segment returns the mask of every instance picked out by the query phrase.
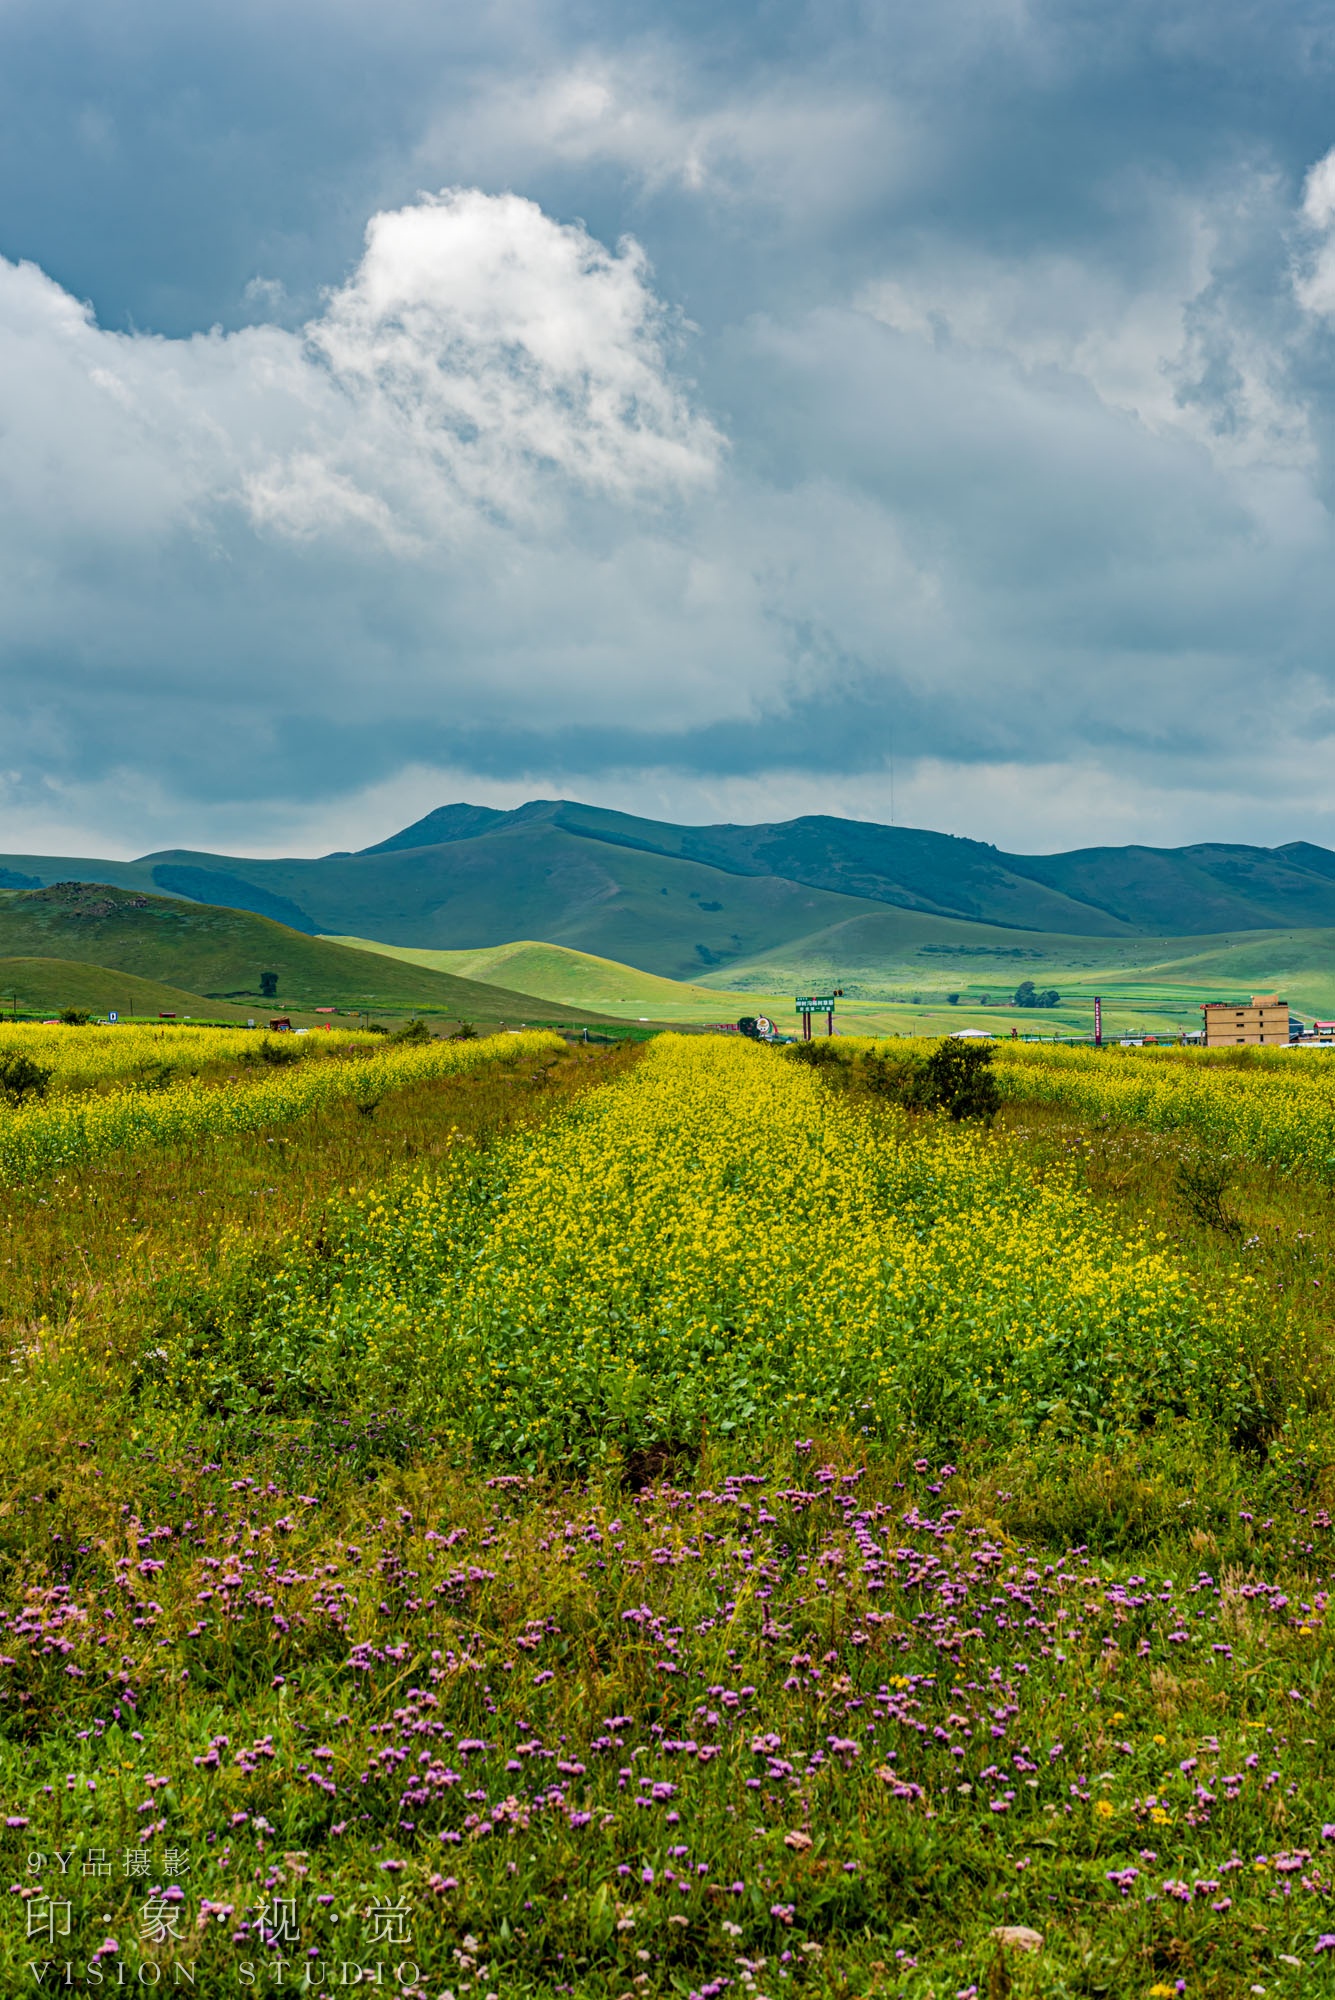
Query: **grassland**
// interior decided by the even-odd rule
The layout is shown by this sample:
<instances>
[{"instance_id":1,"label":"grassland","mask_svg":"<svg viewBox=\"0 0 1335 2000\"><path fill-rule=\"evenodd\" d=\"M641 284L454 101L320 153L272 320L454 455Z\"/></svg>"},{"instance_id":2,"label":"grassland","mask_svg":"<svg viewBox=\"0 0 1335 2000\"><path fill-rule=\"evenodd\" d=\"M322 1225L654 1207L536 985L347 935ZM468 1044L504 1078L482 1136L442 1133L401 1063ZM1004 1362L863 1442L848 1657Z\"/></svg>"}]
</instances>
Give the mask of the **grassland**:
<instances>
[{"instance_id":1,"label":"grassland","mask_svg":"<svg viewBox=\"0 0 1335 2000\"><path fill-rule=\"evenodd\" d=\"M705 967L736 963L851 918L888 907L1037 932L1103 937L1194 934L1335 923L1335 856L1303 842L1272 849L1210 843L1174 850L1124 846L1041 856L1008 854L983 843L921 830L813 815L782 824L681 826L564 801L532 801L510 813L460 804L444 807L361 853L265 860L176 850L122 863L29 856L0 857L0 883L30 888L71 877L253 910L309 933L372 935L421 947L457 949L508 938L537 937L690 981Z\"/></svg>"},{"instance_id":2,"label":"grassland","mask_svg":"<svg viewBox=\"0 0 1335 2000\"><path fill-rule=\"evenodd\" d=\"M258 1011L254 1004L248 1010L232 1003L217 1000L159 981L64 957L0 957L0 1019L5 1015L50 1015L69 1007L100 1016L114 1010L124 1018L155 1018L160 1014L233 1020L240 1024Z\"/></svg>"},{"instance_id":3,"label":"grassland","mask_svg":"<svg viewBox=\"0 0 1335 2000\"><path fill-rule=\"evenodd\" d=\"M417 1995L825 1995L1312 1994L1334 1990L1335 1716L1327 1619L1335 1478L1328 1183L1296 1153L1233 1139L1226 1214L1201 1212L1186 1175L1231 1075L1254 1097L1296 1085L1277 1064L1113 1058L1107 1073L1207 1080L1175 1126L1123 1100L1057 1101L1018 1087L1052 1061L1003 1053L1014 1086L993 1134L907 1113L773 1052L721 1040L664 1038L644 1053L503 1038L470 1049L466 1070L402 1071L377 1086L130 1142L1 1190L0 1298L10 1362L0 1385L0 1779L14 1897L0 1935L0 1991L71 1983L181 1984L212 1995L298 1983L333 1996L359 1974ZM1009 1925L1042 1938L1032 1955L996 1934ZM312 1051L293 1072L340 1070Z\"/></svg>"},{"instance_id":4,"label":"grassland","mask_svg":"<svg viewBox=\"0 0 1335 2000\"><path fill-rule=\"evenodd\" d=\"M999 1034L1092 1034L1094 993L1103 997L1105 1034L1173 1034L1200 1028L1202 1003L1278 989L1305 1018L1335 1018L1335 932L1270 932L1227 938L1102 940L1006 931L909 912L885 910L838 926L801 946L683 983L563 947L529 941L468 952L437 952L349 939L344 943L458 976L498 981L556 1004L570 1002L618 1018L696 1024L763 1011L792 1029L794 993L844 987L837 1021L848 1034L938 1034L977 1025ZM1063 1000L1054 1008L1019 1009L1010 1000L1024 979L1059 990Z\"/></svg>"},{"instance_id":5,"label":"grassland","mask_svg":"<svg viewBox=\"0 0 1335 2000\"><path fill-rule=\"evenodd\" d=\"M94 885L67 884L32 892L0 891L0 949L13 958L42 959L47 968L26 978L44 994L113 991L123 973L174 989L184 1004L165 1011L258 1015L262 1011L306 1014L321 1007L393 1017L417 1013L438 1022L516 1025L534 1011L534 997L325 942L251 913ZM565 1005L546 1011L574 1024L600 1019ZM279 990L271 1000L261 996L261 975L276 972ZM66 959L78 965L65 986L50 961Z\"/></svg>"},{"instance_id":6,"label":"grassland","mask_svg":"<svg viewBox=\"0 0 1335 2000\"><path fill-rule=\"evenodd\" d=\"M607 1018L680 1024L707 1024L736 1019L739 1012L757 1012L756 996L720 990L702 983L681 982L563 946L527 941L466 951L440 951L347 938L336 942L453 976L503 985L551 1003L581 1006ZM785 1006L791 1011L791 994Z\"/></svg>"},{"instance_id":7,"label":"grassland","mask_svg":"<svg viewBox=\"0 0 1335 2000\"><path fill-rule=\"evenodd\" d=\"M875 1032L945 1032L954 1024L1086 1034L1092 1031L1094 994L1105 1001L1105 1027L1114 1032L1173 1032L1199 1027L1202 1003L1277 990L1305 1017L1329 1017L1335 1002L1335 932L1328 930L1246 932L1217 937L1102 939L1001 930L891 910L864 916L805 941L799 954L775 951L726 971L730 989L793 992L829 981L846 987L848 1014ZM1024 979L1062 994L1062 1005L1038 1014L1006 1004ZM961 996L953 1008L945 998L952 990Z\"/></svg>"}]
</instances>

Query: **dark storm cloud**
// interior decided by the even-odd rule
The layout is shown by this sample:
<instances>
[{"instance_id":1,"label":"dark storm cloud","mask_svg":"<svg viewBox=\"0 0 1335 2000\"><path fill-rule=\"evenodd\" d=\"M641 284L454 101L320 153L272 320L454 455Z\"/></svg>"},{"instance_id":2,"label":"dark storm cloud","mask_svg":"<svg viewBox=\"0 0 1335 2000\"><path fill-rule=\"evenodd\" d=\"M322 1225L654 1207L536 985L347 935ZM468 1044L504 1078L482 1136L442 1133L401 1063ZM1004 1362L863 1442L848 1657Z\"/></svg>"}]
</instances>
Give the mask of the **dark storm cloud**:
<instances>
[{"instance_id":1,"label":"dark storm cloud","mask_svg":"<svg viewBox=\"0 0 1335 2000\"><path fill-rule=\"evenodd\" d=\"M631 802L640 770L686 803L705 785L867 810L863 775L917 765L925 814L954 811L962 774L1027 836L1023 770L1055 798L1134 796L1175 833L1222 832L1241 809L1295 833L1327 831L1322 747L1330 731L1335 280L1325 274L1333 220L1306 178L1335 142L1335 34L1325 7L974 4L656 9L595 5L243 4L8 0L0 32L0 528L0 788L16 827L85 826L133 847L224 828L261 808L294 829L411 765L502 786L554 783ZM419 200L442 186L478 190L450 206Z\"/></svg>"}]
</instances>

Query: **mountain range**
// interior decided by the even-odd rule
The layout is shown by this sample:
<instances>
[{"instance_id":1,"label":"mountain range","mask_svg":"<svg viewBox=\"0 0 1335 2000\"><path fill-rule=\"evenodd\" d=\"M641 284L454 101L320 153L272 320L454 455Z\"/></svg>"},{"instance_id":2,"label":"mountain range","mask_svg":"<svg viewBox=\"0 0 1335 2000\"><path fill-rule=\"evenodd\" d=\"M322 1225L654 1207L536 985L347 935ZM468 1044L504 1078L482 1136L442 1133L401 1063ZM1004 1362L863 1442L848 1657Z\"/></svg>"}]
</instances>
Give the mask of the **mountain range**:
<instances>
[{"instance_id":1,"label":"mountain range","mask_svg":"<svg viewBox=\"0 0 1335 2000\"><path fill-rule=\"evenodd\" d=\"M679 980L746 962L880 911L915 913L914 932L929 941L937 920L1003 929L1109 940L1335 927L1335 852L1301 841L1275 848L1213 843L1178 848L1098 847L1040 856L1007 853L989 844L934 832L819 815L759 825L682 826L566 801L533 801L512 811L447 804L371 848L306 859L254 859L187 850L152 853L132 862L13 854L0 856L0 889L29 890L64 881L92 882L252 912L309 935L359 938L430 949L474 949L528 939L569 946Z\"/></svg>"}]
</instances>

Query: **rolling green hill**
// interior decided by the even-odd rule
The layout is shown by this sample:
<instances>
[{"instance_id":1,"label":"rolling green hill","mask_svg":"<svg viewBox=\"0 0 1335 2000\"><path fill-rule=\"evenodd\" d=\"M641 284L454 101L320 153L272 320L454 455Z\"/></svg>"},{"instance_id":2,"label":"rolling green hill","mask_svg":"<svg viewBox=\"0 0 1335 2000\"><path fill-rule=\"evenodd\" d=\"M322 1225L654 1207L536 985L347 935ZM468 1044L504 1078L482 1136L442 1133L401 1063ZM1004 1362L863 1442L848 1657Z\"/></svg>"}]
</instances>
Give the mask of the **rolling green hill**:
<instances>
[{"instance_id":1,"label":"rolling green hill","mask_svg":"<svg viewBox=\"0 0 1335 2000\"><path fill-rule=\"evenodd\" d=\"M1335 930L1243 933L1231 938L1081 940L1057 935L996 929L886 908L701 981L675 982L591 955L529 941L470 952L442 952L345 940L413 962L474 977L497 978L554 1002L573 1000L619 1017L700 1024L763 1011L791 1030L794 992L844 987L837 1018L849 1033L930 1033L973 1024L1000 1032L1089 1033L1095 992L1101 994L1109 1033L1172 1032L1199 1027L1202 1002L1278 988L1303 1017L1335 1018ZM1012 1006L1014 991L1026 978L1063 996L1055 1009L1027 1010Z\"/></svg>"},{"instance_id":2,"label":"rolling green hill","mask_svg":"<svg viewBox=\"0 0 1335 2000\"><path fill-rule=\"evenodd\" d=\"M483 1023L533 1021L534 997L307 936L251 913L146 895L113 887L67 883L37 891L0 891L0 957L72 961L168 985L185 994L250 1009L333 1007L394 1013L418 1012L447 1020L467 1018ZM260 1000L260 975L267 970L278 973L278 998ZM573 1022L599 1020L566 1006L560 1016Z\"/></svg>"},{"instance_id":3,"label":"rolling green hill","mask_svg":"<svg viewBox=\"0 0 1335 2000\"><path fill-rule=\"evenodd\" d=\"M462 977L498 983L548 1001L578 1005L622 1018L712 1021L729 1018L725 1000L735 997L703 984L678 982L610 960L560 946L526 941L472 951L439 951L347 938L337 942Z\"/></svg>"},{"instance_id":4,"label":"rolling green hill","mask_svg":"<svg viewBox=\"0 0 1335 2000\"><path fill-rule=\"evenodd\" d=\"M372 848L311 859L246 859L178 849L118 863L25 855L0 856L0 889L76 879L247 910L314 938L354 936L424 950L471 951L527 938L624 964L677 981L732 979L734 969L799 958L844 924L889 915L1071 939L1217 938L1235 932L1313 932L1335 924L1335 853L1301 842L1273 849L1216 843L1176 849L1095 848L1059 855L1023 856L939 833L817 816L760 826L677 826L562 801L535 801L512 812L460 805L444 807ZM978 951L1017 948L983 934Z\"/></svg>"},{"instance_id":5,"label":"rolling green hill","mask_svg":"<svg viewBox=\"0 0 1335 2000\"><path fill-rule=\"evenodd\" d=\"M99 965L60 957L0 957L0 1021L14 1013L53 1015L68 1007L98 1015L117 1010L123 1019L155 1018L160 1014L245 1022L246 1010L172 986Z\"/></svg>"}]
</instances>

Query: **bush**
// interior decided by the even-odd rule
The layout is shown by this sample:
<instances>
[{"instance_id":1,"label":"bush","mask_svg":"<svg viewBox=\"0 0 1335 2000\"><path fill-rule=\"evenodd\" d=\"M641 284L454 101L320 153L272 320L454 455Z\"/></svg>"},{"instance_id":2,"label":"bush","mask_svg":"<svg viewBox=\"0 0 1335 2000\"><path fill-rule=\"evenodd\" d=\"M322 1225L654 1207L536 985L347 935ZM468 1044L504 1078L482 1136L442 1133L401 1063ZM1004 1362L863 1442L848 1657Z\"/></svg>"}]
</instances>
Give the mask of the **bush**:
<instances>
[{"instance_id":1,"label":"bush","mask_svg":"<svg viewBox=\"0 0 1335 2000\"><path fill-rule=\"evenodd\" d=\"M266 1035L257 1048L243 1052L242 1060L249 1062L259 1061L271 1066L279 1067L291 1065L301 1060L302 1048L295 1038L281 1041Z\"/></svg>"},{"instance_id":2,"label":"bush","mask_svg":"<svg viewBox=\"0 0 1335 2000\"><path fill-rule=\"evenodd\" d=\"M994 1051L991 1042L965 1041L956 1036L947 1036L937 1046L923 1064L922 1087L928 1108L947 1110L953 1121L969 1118L992 1119L1000 1106L1000 1094L991 1066Z\"/></svg>"},{"instance_id":3,"label":"bush","mask_svg":"<svg viewBox=\"0 0 1335 2000\"><path fill-rule=\"evenodd\" d=\"M414 1019L394 1030L389 1039L397 1043L423 1043L432 1040L431 1032L425 1021L420 1018Z\"/></svg>"},{"instance_id":4,"label":"bush","mask_svg":"<svg viewBox=\"0 0 1335 2000\"><path fill-rule=\"evenodd\" d=\"M51 1067L40 1065L20 1051L8 1051L0 1055L0 1094L11 1106L20 1107L29 1099L37 1100L45 1097L53 1071Z\"/></svg>"},{"instance_id":5,"label":"bush","mask_svg":"<svg viewBox=\"0 0 1335 2000\"><path fill-rule=\"evenodd\" d=\"M471 1021L465 1020L460 1020L452 1038L459 1040L468 1040L477 1039L477 1029Z\"/></svg>"},{"instance_id":6,"label":"bush","mask_svg":"<svg viewBox=\"0 0 1335 2000\"><path fill-rule=\"evenodd\" d=\"M1013 997L1015 1006L1025 1008L1043 1008L1056 1006L1060 999L1059 990L1051 988L1040 990L1036 989L1033 980L1026 980L1021 982Z\"/></svg>"},{"instance_id":7,"label":"bush","mask_svg":"<svg viewBox=\"0 0 1335 2000\"><path fill-rule=\"evenodd\" d=\"M88 1012L72 1007L67 1007L60 1012L59 1019L63 1025L88 1025L90 1021L90 1016Z\"/></svg>"},{"instance_id":8,"label":"bush","mask_svg":"<svg viewBox=\"0 0 1335 2000\"><path fill-rule=\"evenodd\" d=\"M794 1060L814 1068L832 1071L838 1068L848 1066L848 1060L832 1039L827 1038L796 1042L787 1049L787 1054Z\"/></svg>"},{"instance_id":9,"label":"bush","mask_svg":"<svg viewBox=\"0 0 1335 2000\"><path fill-rule=\"evenodd\" d=\"M1174 1190L1180 1200L1198 1222L1232 1236L1241 1234L1241 1223L1226 1209L1224 1199L1233 1179L1233 1164L1227 1155L1192 1150L1183 1153L1176 1168Z\"/></svg>"},{"instance_id":10,"label":"bush","mask_svg":"<svg viewBox=\"0 0 1335 2000\"><path fill-rule=\"evenodd\" d=\"M908 1051L893 1050L886 1052L871 1052L862 1057L857 1066L857 1080L871 1095L914 1109L926 1108L925 1059Z\"/></svg>"}]
</instances>

